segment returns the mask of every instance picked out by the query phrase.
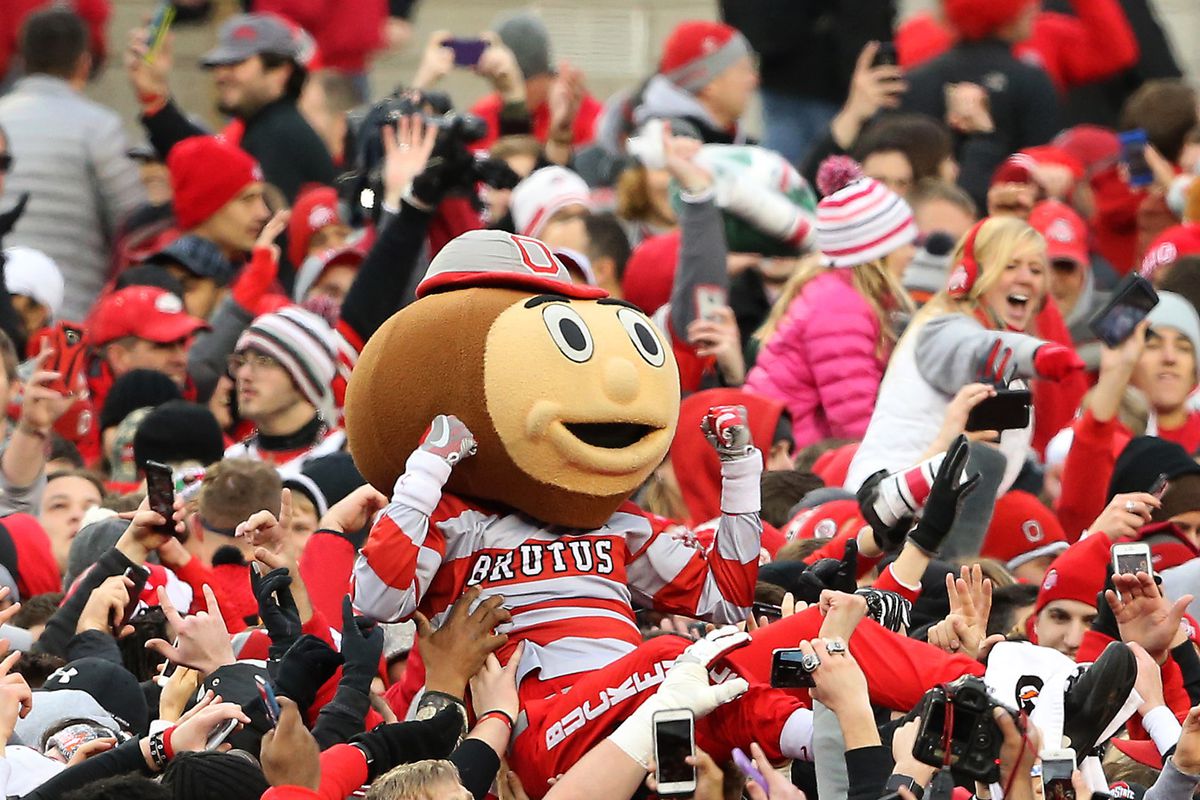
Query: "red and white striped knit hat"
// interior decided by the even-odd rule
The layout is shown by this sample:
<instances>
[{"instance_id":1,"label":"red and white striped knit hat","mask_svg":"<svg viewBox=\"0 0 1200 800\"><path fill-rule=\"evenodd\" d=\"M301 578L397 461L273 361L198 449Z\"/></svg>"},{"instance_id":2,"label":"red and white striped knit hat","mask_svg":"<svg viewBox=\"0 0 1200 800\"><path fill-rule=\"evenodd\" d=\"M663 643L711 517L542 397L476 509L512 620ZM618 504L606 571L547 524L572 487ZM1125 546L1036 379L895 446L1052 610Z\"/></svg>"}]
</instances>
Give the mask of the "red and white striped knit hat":
<instances>
[{"instance_id":1,"label":"red and white striped knit hat","mask_svg":"<svg viewBox=\"0 0 1200 800\"><path fill-rule=\"evenodd\" d=\"M590 191L585 181L575 172L560 166L548 166L537 170L521 181L511 192L510 208L517 233L525 236L538 237L550 219L559 211L569 206L580 205L590 210L592 206Z\"/></svg>"},{"instance_id":2,"label":"red and white striped knit hat","mask_svg":"<svg viewBox=\"0 0 1200 800\"><path fill-rule=\"evenodd\" d=\"M834 156L824 161L818 171L817 185L824 198L817 205L816 245L831 267L849 268L879 259L916 239L917 233L911 209L905 200L878 181L864 176L858 164L846 156Z\"/></svg>"}]
</instances>

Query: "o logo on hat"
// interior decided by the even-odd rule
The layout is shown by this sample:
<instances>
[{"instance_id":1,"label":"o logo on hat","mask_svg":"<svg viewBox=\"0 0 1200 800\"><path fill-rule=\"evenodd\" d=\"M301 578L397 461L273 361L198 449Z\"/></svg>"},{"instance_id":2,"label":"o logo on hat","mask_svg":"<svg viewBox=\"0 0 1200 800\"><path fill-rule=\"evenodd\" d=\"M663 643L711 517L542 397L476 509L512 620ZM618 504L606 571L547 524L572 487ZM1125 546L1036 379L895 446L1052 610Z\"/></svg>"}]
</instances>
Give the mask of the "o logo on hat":
<instances>
[{"instance_id":1,"label":"o logo on hat","mask_svg":"<svg viewBox=\"0 0 1200 800\"><path fill-rule=\"evenodd\" d=\"M538 239L512 234L511 238L516 245L521 255L524 265L537 274L557 276L560 274L560 265L546 245Z\"/></svg>"},{"instance_id":2,"label":"o logo on hat","mask_svg":"<svg viewBox=\"0 0 1200 800\"><path fill-rule=\"evenodd\" d=\"M317 205L312 210L309 215L307 222L309 227L313 229L319 229L336 222L336 215L332 209L327 206L321 205Z\"/></svg>"},{"instance_id":3,"label":"o logo on hat","mask_svg":"<svg viewBox=\"0 0 1200 800\"><path fill-rule=\"evenodd\" d=\"M1178 251L1174 243L1169 242L1165 242L1153 250L1147 253L1142 265L1142 271L1144 275L1152 273L1158 266L1165 264L1174 262L1178 255Z\"/></svg>"},{"instance_id":4,"label":"o logo on hat","mask_svg":"<svg viewBox=\"0 0 1200 800\"><path fill-rule=\"evenodd\" d=\"M833 519L825 518L818 522L814 529L814 538L821 539L828 539L833 537L837 531L837 526Z\"/></svg>"},{"instance_id":5,"label":"o logo on hat","mask_svg":"<svg viewBox=\"0 0 1200 800\"><path fill-rule=\"evenodd\" d=\"M1026 539L1030 542L1038 542L1044 539L1044 533L1038 521L1033 518L1022 523L1021 529Z\"/></svg>"},{"instance_id":6,"label":"o logo on hat","mask_svg":"<svg viewBox=\"0 0 1200 800\"><path fill-rule=\"evenodd\" d=\"M154 305L159 312L169 314L177 314L183 312L183 306L182 302L177 295L168 292L161 295L155 300Z\"/></svg>"},{"instance_id":7,"label":"o logo on hat","mask_svg":"<svg viewBox=\"0 0 1200 800\"><path fill-rule=\"evenodd\" d=\"M232 38L252 41L258 38L258 34L255 28L250 25L241 25L232 32Z\"/></svg>"},{"instance_id":8,"label":"o logo on hat","mask_svg":"<svg viewBox=\"0 0 1200 800\"><path fill-rule=\"evenodd\" d=\"M1058 576L1057 570L1052 569L1047 572L1042 585L1042 591L1050 591L1057 584Z\"/></svg>"},{"instance_id":9,"label":"o logo on hat","mask_svg":"<svg viewBox=\"0 0 1200 800\"><path fill-rule=\"evenodd\" d=\"M1058 242L1066 243L1073 241L1074 237L1072 229L1069 223L1064 218L1058 218L1049 225L1046 232L1046 237Z\"/></svg>"}]
</instances>

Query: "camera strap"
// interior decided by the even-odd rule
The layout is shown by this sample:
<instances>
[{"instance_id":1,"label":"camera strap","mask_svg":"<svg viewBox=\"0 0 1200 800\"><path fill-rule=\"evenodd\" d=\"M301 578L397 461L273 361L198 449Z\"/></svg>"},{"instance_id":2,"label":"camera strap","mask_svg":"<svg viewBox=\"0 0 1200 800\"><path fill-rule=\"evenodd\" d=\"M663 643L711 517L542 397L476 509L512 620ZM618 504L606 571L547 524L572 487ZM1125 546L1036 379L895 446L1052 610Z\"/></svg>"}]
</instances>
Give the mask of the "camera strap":
<instances>
[{"instance_id":1,"label":"camera strap","mask_svg":"<svg viewBox=\"0 0 1200 800\"><path fill-rule=\"evenodd\" d=\"M954 780L948 767L944 767L935 773L929 789L924 795L925 800L950 800L955 786Z\"/></svg>"}]
</instances>

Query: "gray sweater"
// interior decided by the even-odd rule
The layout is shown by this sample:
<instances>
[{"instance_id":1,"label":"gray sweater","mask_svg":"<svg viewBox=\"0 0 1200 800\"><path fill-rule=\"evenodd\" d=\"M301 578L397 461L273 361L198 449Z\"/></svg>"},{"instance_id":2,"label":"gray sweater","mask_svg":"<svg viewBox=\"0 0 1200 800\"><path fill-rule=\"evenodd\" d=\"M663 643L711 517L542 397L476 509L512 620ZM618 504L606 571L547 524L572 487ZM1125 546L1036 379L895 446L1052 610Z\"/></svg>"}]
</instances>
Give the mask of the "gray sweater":
<instances>
[{"instance_id":1,"label":"gray sweater","mask_svg":"<svg viewBox=\"0 0 1200 800\"><path fill-rule=\"evenodd\" d=\"M119 224L146 199L136 164L126 156L127 144L117 113L84 97L62 79L37 73L20 79L9 93L0 98L0 124L5 130L14 162L0 198L0 208L9 208L21 193L30 192L29 204L4 245L24 245L45 252L57 262L67 285L62 318L82 320L108 277L114 239Z\"/></svg>"}]
</instances>

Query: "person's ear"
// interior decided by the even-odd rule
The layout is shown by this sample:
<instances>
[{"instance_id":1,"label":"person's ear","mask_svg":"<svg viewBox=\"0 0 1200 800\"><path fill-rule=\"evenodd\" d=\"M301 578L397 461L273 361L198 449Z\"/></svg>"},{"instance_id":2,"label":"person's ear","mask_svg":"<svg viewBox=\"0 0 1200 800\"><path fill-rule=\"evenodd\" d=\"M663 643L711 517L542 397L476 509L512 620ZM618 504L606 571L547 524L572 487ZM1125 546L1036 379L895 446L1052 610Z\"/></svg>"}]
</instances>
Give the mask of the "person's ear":
<instances>
[{"instance_id":1,"label":"person's ear","mask_svg":"<svg viewBox=\"0 0 1200 800\"><path fill-rule=\"evenodd\" d=\"M105 359L115 374L120 375L127 371L130 357L130 351L122 345L116 342L112 342L105 347L104 352Z\"/></svg>"},{"instance_id":2,"label":"person's ear","mask_svg":"<svg viewBox=\"0 0 1200 800\"><path fill-rule=\"evenodd\" d=\"M795 459L792 453L792 442L785 440L780 440L773 443L770 449L768 463L779 463L785 459L789 468L794 468Z\"/></svg>"}]
</instances>

